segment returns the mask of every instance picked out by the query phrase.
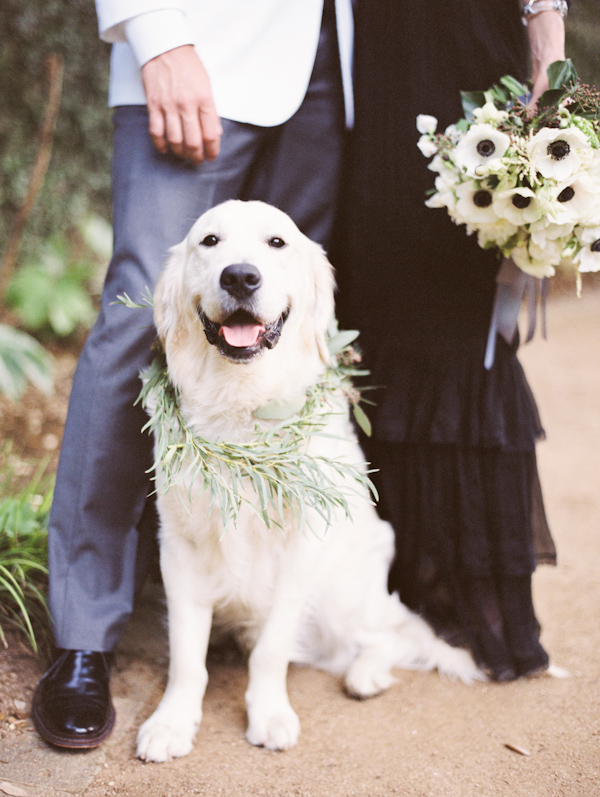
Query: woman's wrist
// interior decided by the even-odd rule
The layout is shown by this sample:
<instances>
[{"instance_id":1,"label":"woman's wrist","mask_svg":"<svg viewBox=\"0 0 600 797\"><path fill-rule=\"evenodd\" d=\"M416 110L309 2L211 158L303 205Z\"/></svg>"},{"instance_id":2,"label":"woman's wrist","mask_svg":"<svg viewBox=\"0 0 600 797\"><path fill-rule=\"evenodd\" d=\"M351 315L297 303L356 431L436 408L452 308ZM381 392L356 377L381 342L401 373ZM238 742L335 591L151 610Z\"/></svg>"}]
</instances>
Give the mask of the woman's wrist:
<instances>
[{"instance_id":1,"label":"woman's wrist","mask_svg":"<svg viewBox=\"0 0 600 797\"><path fill-rule=\"evenodd\" d=\"M523 24L527 25L530 19L545 11L552 11L560 14L563 20L566 18L568 11L568 4L566 0L528 0L528 2L524 3L522 20Z\"/></svg>"}]
</instances>

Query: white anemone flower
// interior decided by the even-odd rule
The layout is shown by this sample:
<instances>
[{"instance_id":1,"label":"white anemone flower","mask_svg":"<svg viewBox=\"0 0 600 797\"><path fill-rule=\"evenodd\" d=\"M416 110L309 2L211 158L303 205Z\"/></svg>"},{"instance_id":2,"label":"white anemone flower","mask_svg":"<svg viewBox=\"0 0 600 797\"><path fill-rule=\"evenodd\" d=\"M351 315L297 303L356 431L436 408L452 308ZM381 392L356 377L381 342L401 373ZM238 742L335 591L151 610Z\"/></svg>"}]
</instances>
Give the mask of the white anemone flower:
<instances>
[{"instance_id":1,"label":"white anemone flower","mask_svg":"<svg viewBox=\"0 0 600 797\"><path fill-rule=\"evenodd\" d=\"M546 178L551 178L561 182L569 179L583 168L590 166L594 158L594 151L586 135L576 127L564 128L542 128L530 139L528 148L530 159L533 167Z\"/></svg>"},{"instance_id":2,"label":"white anemone flower","mask_svg":"<svg viewBox=\"0 0 600 797\"><path fill-rule=\"evenodd\" d=\"M574 260L578 267L579 272L596 272L600 271L600 226L580 228L577 231L577 236L582 246L581 250L575 255Z\"/></svg>"},{"instance_id":3,"label":"white anemone flower","mask_svg":"<svg viewBox=\"0 0 600 797\"><path fill-rule=\"evenodd\" d=\"M544 205L532 190L526 187L517 187L512 189L496 193L494 199L494 210L498 216L517 226L534 222L541 218L544 213Z\"/></svg>"},{"instance_id":4,"label":"white anemone flower","mask_svg":"<svg viewBox=\"0 0 600 797\"><path fill-rule=\"evenodd\" d=\"M600 209L600 198L589 175L585 172L581 172L573 179L558 184L553 191L553 200L549 207L549 214L553 222L559 224L574 223L592 223L597 220Z\"/></svg>"},{"instance_id":5,"label":"white anemone flower","mask_svg":"<svg viewBox=\"0 0 600 797\"><path fill-rule=\"evenodd\" d=\"M417 120L416 124L418 132L424 135L429 134L434 134L437 128L438 120L434 117L430 115L422 114L417 115Z\"/></svg>"},{"instance_id":6,"label":"white anemone flower","mask_svg":"<svg viewBox=\"0 0 600 797\"><path fill-rule=\"evenodd\" d=\"M537 260L530 252L527 244L523 244L510 251L510 256L518 267L525 273L538 278L551 277L555 274L555 269L553 265L545 260Z\"/></svg>"},{"instance_id":7,"label":"white anemone flower","mask_svg":"<svg viewBox=\"0 0 600 797\"><path fill-rule=\"evenodd\" d=\"M496 126L505 120L508 116L508 112L497 109L493 102L487 102L481 107L473 110L473 115L477 123L484 124L491 124Z\"/></svg>"},{"instance_id":8,"label":"white anemone flower","mask_svg":"<svg viewBox=\"0 0 600 797\"><path fill-rule=\"evenodd\" d=\"M505 155L510 143L510 137L488 124L474 124L458 143L455 150L454 157L457 166L471 176L481 177L501 167L500 159Z\"/></svg>"},{"instance_id":9,"label":"white anemone flower","mask_svg":"<svg viewBox=\"0 0 600 797\"><path fill-rule=\"evenodd\" d=\"M459 223L465 223L474 229L482 224L494 224L498 219L493 207L493 193L488 187L480 187L476 182L468 181L458 185L455 190L457 198L455 212Z\"/></svg>"}]
</instances>

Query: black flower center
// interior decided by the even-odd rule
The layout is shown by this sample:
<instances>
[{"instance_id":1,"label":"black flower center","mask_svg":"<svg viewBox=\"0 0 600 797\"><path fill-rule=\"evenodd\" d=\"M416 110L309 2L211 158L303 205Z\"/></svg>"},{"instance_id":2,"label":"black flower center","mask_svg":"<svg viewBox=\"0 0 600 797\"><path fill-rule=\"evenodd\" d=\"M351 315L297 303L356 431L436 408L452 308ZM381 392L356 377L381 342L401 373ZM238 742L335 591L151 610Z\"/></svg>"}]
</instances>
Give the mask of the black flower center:
<instances>
[{"instance_id":1,"label":"black flower center","mask_svg":"<svg viewBox=\"0 0 600 797\"><path fill-rule=\"evenodd\" d=\"M516 208L521 209L525 209L530 205L531 201L531 197L515 194L512 198L512 203Z\"/></svg>"},{"instance_id":2,"label":"black flower center","mask_svg":"<svg viewBox=\"0 0 600 797\"><path fill-rule=\"evenodd\" d=\"M598 239L592 243L591 247L591 251L596 253L600 251L600 239Z\"/></svg>"},{"instance_id":3,"label":"black flower center","mask_svg":"<svg viewBox=\"0 0 600 797\"><path fill-rule=\"evenodd\" d=\"M565 140L556 140L548 145L547 150L548 155L553 159L559 161L568 156L570 152L570 146Z\"/></svg>"},{"instance_id":4,"label":"black flower center","mask_svg":"<svg viewBox=\"0 0 600 797\"><path fill-rule=\"evenodd\" d=\"M476 192L473 197L473 202L477 208L485 208L489 207L492 203L492 196L490 192L486 190L482 189Z\"/></svg>"},{"instance_id":5,"label":"black flower center","mask_svg":"<svg viewBox=\"0 0 600 797\"><path fill-rule=\"evenodd\" d=\"M494 153L496 149L495 145L492 141L488 139L484 139L478 143L476 149L479 155L483 157L490 157Z\"/></svg>"},{"instance_id":6,"label":"black flower center","mask_svg":"<svg viewBox=\"0 0 600 797\"><path fill-rule=\"evenodd\" d=\"M561 191L557 198L558 202L564 203L570 201L574 197L575 193L574 189L570 186Z\"/></svg>"}]
</instances>

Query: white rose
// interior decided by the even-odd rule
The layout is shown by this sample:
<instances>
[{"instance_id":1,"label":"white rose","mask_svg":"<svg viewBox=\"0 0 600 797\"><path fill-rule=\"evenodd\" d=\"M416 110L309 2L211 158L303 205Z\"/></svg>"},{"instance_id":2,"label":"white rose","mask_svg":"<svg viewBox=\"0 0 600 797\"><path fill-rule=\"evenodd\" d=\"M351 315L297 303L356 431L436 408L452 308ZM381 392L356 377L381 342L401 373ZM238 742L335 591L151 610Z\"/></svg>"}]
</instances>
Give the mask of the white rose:
<instances>
[{"instance_id":1,"label":"white rose","mask_svg":"<svg viewBox=\"0 0 600 797\"><path fill-rule=\"evenodd\" d=\"M573 230L573 224L569 222L565 224L557 224L553 222L546 216L541 219L531 224L529 230L533 243L543 248L548 240L552 241L570 236Z\"/></svg>"},{"instance_id":2,"label":"white rose","mask_svg":"<svg viewBox=\"0 0 600 797\"><path fill-rule=\"evenodd\" d=\"M558 239L554 240L547 240L543 246L538 246L531 240L528 246L530 256L537 261L548 263L553 266L558 265L561 261L566 242L565 239Z\"/></svg>"},{"instance_id":3,"label":"white rose","mask_svg":"<svg viewBox=\"0 0 600 797\"><path fill-rule=\"evenodd\" d=\"M491 245L501 247L505 245L511 237L515 235L518 231L518 227L503 219L500 219L492 224L481 224L478 228L478 243L482 248L486 248Z\"/></svg>"},{"instance_id":4,"label":"white rose","mask_svg":"<svg viewBox=\"0 0 600 797\"><path fill-rule=\"evenodd\" d=\"M510 252L510 256L518 267L526 273L537 278L550 277L555 274L555 268L550 264L544 261L539 261L532 256L529 251L527 245L523 244L522 246L517 247Z\"/></svg>"}]
</instances>

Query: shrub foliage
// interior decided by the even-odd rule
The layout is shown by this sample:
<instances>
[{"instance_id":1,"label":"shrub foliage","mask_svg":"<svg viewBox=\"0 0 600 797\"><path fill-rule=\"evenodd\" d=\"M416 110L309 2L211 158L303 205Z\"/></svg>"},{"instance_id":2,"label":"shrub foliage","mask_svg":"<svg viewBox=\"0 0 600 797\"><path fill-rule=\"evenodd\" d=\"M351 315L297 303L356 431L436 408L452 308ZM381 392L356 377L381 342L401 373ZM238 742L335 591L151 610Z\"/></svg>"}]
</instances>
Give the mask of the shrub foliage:
<instances>
[{"instance_id":1,"label":"shrub foliage","mask_svg":"<svg viewBox=\"0 0 600 797\"><path fill-rule=\"evenodd\" d=\"M52 233L76 228L88 212L98 213L108 219L110 210L111 116L106 102L109 65L109 48L98 40L94 0L72 0L67 4L60 0L4 0L0 6L0 180L0 241L6 242L17 212L26 195L31 170L37 154L39 133L47 96L46 57L51 51L61 54L64 60L64 77L62 99L54 139L52 157L42 192L28 223L18 262L32 254Z\"/></svg>"}]
</instances>

